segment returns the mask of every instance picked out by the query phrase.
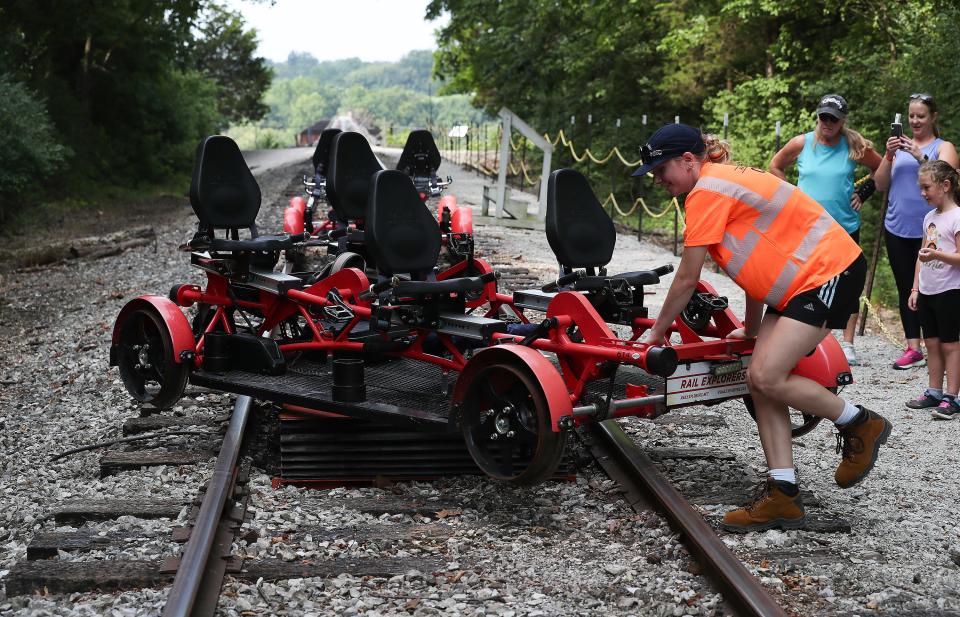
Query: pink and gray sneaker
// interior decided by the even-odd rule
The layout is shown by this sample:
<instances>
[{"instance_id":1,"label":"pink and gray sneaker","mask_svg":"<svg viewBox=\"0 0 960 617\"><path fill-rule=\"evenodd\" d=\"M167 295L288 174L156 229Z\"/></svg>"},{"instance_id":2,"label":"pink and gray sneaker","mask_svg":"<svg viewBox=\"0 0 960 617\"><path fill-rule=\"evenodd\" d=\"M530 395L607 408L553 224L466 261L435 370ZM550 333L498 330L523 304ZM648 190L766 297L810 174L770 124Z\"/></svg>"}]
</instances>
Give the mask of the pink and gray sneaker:
<instances>
[{"instance_id":1,"label":"pink and gray sneaker","mask_svg":"<svg viewBox=\"0 0 960 617\"><path fill-rule=\"evenodd\" d=\"M949 395L945 395L939 405L932 410L931 414L934 419L951 420L960 417L960 409L955 398Z\"/></svg>"},{"instance_id":2,"label":"pink and gray sneaker","mask_svg":"<svg viewBox=\"0 0 960 617\"><path fill-rule=\"evenodd\" d=\"M893 368L897 370L903 370L911 368L925 366L926 364L926 360L921 352L908 347L898 359L893 364Z\"/></svg>"}]
</instances>

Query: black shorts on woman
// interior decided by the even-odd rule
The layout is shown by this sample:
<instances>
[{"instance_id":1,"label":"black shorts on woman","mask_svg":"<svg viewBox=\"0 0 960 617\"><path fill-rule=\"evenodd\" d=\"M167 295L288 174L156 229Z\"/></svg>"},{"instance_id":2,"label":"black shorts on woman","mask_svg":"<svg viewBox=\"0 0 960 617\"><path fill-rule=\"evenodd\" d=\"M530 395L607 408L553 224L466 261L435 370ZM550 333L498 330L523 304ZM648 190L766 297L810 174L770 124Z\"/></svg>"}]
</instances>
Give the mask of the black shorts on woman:
<instances>
[{"instance_id":1,"label":"black shorts on woman","mask_svg":"<svg viewBox=\"0 0 960 617\"><path fill-rule=\"evenodd\" d=\"M867 264L862 253L845 270L819 287L798 294L792 298L781 311L769 305L766 310L766 314L779 315L817 327L826 327L832 329L842 329L846 327L851 315L859 311L860 298L865 285Z\"/></svg>"}]
</instances>

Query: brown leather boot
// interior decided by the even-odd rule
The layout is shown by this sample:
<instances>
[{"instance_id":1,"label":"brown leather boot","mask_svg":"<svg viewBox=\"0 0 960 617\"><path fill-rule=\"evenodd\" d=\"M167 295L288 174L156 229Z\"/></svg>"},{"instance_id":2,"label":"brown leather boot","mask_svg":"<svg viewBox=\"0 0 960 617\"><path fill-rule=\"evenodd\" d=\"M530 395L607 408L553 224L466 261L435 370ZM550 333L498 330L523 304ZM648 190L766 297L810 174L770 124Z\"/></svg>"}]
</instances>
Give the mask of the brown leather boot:
<instances>
[{"instance_id":1,"label":"brown leather boot","mask_svg":"<svg viewBox=\"0 0 960 617\"><path fill-rule=\"evenodd\" d=\"M768 478L763 491L754 502L747 506L728 512L724 517L722 524L724 530L739 533L767 530L776 527L783 529L793 529L803 527L805 523L805 514L799 489L797 485Z\"/></svg>"},{"instance_id":2,"label":"brown leather boot","mask_svg":"<svg viewBox=\"0 0 960 617\"><path fill-rule=\"evenodd\" d=\"M838 428L837 445L837 452L842 454L842 460L835 473L836 483L843 488L848 488L860 482L872 470L877 458L880 445L886 442L892 428L892 424L879 414L859 405L860 414L848 424Z\"/></svg>"}]
</instances>

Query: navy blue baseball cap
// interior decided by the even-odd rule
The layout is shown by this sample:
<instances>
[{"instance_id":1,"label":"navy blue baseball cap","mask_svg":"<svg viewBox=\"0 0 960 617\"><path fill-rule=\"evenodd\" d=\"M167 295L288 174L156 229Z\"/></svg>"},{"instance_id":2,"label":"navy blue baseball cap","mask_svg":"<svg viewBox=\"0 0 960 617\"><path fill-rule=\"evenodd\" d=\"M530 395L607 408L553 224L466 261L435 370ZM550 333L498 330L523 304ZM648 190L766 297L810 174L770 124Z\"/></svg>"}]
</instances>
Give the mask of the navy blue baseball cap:
<instances>
[{"instance_id":1,"label":"navy blue baseball cap","mask_svg":"<svg viewBox=\"0 0 960 617\"><path fill-rule=\"evenodd\" d=\"M673 158L678 157L687 152L698 154L705 150L705 145L700 130L685 124L674 123L666 125L657 130L650 138L646 144L640 147L640 153L643 164L630 175L635 176L643 176L662 164Z\"/></svg>"}]
</instances>

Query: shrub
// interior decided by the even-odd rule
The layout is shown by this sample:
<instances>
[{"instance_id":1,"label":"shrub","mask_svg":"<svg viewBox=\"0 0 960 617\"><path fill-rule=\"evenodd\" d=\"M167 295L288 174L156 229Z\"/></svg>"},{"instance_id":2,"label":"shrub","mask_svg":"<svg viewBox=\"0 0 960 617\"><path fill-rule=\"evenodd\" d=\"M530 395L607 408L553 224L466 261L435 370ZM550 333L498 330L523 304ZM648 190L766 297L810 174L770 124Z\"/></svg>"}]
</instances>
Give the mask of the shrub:
<instances>
[{"instance_id":1,"label":"shrub","mask_svg":"<svg viewBox=\"0 0 960 617\"><path fill-rule=\"evenodd\" d=\"M0 73L0 125L3 129L0 133L0 220L4 220L15 200L21 198L30 187L50 176L71 153L68 148L58 143L56 134L49 118L45 104L24 86L6 75Z\"/></svg>"}]
</instances>

